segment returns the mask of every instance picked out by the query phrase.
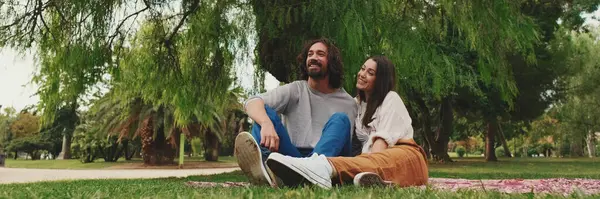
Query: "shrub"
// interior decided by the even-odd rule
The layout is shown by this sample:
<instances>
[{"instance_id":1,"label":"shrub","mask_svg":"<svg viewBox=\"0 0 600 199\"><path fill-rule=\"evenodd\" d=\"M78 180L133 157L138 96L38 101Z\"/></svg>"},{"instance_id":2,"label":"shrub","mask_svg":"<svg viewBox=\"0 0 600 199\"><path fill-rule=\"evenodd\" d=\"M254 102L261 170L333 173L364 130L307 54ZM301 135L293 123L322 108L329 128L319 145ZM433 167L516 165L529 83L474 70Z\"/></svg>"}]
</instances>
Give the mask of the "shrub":
<instances>
[{"instance_id":1,"label":"shrub","mask_svg":"<svg viewBox=\"0 0 600 199\"><path fill-rule=\"evenodd\" d=\"M528 157L533 157L533 155L538 155L538 151L534 148L529 148L527 152Z\"/></svg>"},{"instance_id":2,"label":"shrub","mask_svg":"<svg viewBox=\"0 0 600 199\"><path fill-rule=\"evenodd\" d=\"M502 157L506 156L504 154L505 152L503 147L499 147L495 149L495 153L496 157Z\"/></svg>"},{"instance_id":3,"label":"shrub","mask_svg":"<svg viewBox=\"0 0 600 199\"><path fill-rule=\"evenodd\" d=\"M458 146L457 148L456 146L455 152L456 152L458 156L462 158L465 154L466 153L466 149L462 146Z\"/></svg>"},{"instance_id":4,"label":"shrub","mask_svg":"<svg viewBox=\"0 0 600 199\"><path fill-rule=\"evenodd\" d=\"M201 139L196 137L194 138L192 138L190 142L191 143L191 147L193 156L201 155L202 151L203 144Z\"/></svg>"}]
</instances>

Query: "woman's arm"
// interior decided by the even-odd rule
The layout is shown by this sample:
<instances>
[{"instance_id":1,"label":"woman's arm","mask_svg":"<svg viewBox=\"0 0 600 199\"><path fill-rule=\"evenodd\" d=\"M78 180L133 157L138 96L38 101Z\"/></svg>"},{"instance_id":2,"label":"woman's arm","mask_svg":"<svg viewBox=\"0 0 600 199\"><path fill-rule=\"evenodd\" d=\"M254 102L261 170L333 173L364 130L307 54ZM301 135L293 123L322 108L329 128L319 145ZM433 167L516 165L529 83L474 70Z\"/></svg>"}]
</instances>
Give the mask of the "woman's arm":
<instances>
[{"instance_id":1,"label":"woman's arm","mask_svg":"<svg viewBox=\"0 0 600 199\"><path fill-rule=\"evenodd\" d=\"M399 95L394 91L389 92L381 106L380 106L373 122L375 131L371 134L363 152L374 152L383 150L396 144L399 139L413 137L412 132L411 119L405 106Z\"/></svg>"},{"instance_id":2,"label":"woman's arm","mask_svg":"<svg viewBox=\"0 0 600 199\"><path fill-rule=\"evenodd\" d=\"M378 137L379 138L376 138L371 149L371 153L381 152L382 151L388 148L388 146L387 142L383 139Z\"/></svg>"}]
</instances>

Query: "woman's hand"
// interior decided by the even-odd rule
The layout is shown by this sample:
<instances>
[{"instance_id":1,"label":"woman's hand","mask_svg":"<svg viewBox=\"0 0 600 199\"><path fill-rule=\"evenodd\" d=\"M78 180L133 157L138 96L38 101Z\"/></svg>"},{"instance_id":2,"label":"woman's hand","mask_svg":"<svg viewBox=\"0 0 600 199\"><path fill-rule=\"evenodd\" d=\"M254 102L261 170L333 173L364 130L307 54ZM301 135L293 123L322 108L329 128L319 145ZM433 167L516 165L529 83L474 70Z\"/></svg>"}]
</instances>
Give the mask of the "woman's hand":
<instances>
[{"instance_id":1,"label":"woman's hand","mask_svg":"<svg viewBox=\"0 0 600 199\"><path fill-rule=\"evenodd\" d=\"M388 148L388 144L387 143L384 139L377 137L374 142L371 149L371 153L374 153L383 151Z\"/></svg>"}]
</instances>

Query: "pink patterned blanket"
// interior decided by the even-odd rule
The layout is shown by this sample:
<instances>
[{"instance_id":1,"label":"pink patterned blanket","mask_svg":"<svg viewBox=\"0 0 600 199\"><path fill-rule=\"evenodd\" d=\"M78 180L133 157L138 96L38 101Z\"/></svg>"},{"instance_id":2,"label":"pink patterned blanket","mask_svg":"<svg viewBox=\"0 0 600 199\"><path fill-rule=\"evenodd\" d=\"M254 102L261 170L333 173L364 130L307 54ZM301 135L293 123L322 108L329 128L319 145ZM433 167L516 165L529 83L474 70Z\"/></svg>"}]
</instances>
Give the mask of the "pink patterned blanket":
<instances>
[{"instance_id":1,"label":"pink patterned blanket","mask_svg":"<svg viewBox=\"0 0 600 199\"><path fill-rule=\"evenodd\" d=\"M540 179L513 179L491 180L475 180L461 179L439 178L430 178L429 182L429 186L435 189L451 191L456 191L462 189L485 191L496 191L506 193L525 193L548 194L556 194L569 195L576 191L583 194L600 194L600 180L592 179L566 179L562 178ZM190 181L185 184L192 187L245 187L249 186L249 183L243 182L226 182L222 183ZM420 188L424 188L427 186L423 186Z\"/></svg>"},{"instance_id":2,"label":"pink patterned blanket","mask_svg":"<svg viewBox=\"0 0 600 199\"><path fill-rule=\"evenodd\" d=\"M600 194L600 180L592 179L566 179L562 178L540 179L513 179L491 180L474 180L460 179L438 178L430 178L429 184L434 188L445 190L455 191L461 189L466 189L486 191L496 191L506 193L533 193L556 194L569 195L576 191L585 194Z\"/></svg>"}]
</instances>

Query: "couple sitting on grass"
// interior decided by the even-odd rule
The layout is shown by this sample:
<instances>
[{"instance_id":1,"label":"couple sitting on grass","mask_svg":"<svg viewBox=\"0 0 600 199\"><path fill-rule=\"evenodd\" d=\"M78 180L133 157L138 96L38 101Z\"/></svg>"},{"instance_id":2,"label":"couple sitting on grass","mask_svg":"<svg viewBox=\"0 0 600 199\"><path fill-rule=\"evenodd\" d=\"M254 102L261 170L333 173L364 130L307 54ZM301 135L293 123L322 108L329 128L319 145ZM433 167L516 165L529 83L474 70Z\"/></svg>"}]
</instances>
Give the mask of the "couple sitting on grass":
<instances>
[{"instance_id":1,"label":"couple sitting on grass","mask_svg":"<svg viewBox=\"0 0 600 199\"><path fill-rule=\"evenodd\" d=\"M410 117L399 95L394 91L395 81L395 68L391 61L382 56L368 58L357 74L356 85L359 94L353 99L342 87L343 68L339 50L328 39L319 39L308 42L299 56L298 60L304 80L297 81L281 86L261 95L249 99L245 105L246 112L255 122L250 133L242 132L235 139L235 152L240 168L253 184L262 185L294 187L305 184L313 184L327 189L336 184L353 183L358 186L388 185L415 186L427 184L428 172L426 159L423 149L414 142ZM284 115L284 122L278 115ZM360 155L353 157L357 151Z\"/></svg>"}]
</instances>

